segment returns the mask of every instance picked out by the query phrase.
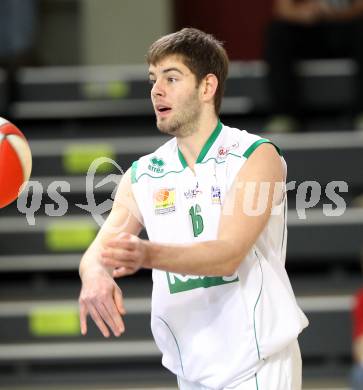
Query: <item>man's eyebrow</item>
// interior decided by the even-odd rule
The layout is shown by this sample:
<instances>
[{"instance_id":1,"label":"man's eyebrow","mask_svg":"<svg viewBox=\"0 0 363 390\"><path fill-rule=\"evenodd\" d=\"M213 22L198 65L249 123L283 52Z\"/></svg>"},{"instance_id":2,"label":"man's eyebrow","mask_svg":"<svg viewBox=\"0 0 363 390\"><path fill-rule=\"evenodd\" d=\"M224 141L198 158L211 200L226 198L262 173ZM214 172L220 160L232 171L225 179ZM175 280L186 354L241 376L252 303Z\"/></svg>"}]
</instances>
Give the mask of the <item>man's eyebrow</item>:
<instances>
[{"instance_id":1,"label":"man's eyebrow","mask_svg":"<svg viewBox=\"0 0 363 390\"><path fill-rule=\"evenodd\" d=\"M181 74L182 75L184 74L181 70L175 67L169 67L171 68L164 69L162 73L167 73L173 71L175 71Z\"/></svg>"},{"instance_id":2,"label":"man's eyebrow","mask_svg":"<svg viewBox=\"0 0 363 390\"><path fill-rule=\"evenodd\" d=\"M182 75L184 75L184 73L179 69L175 67L169 67L171 68L167 68L162 71L163 74L170 72L175 71L181 74ZM154 72L150 71L149 72L149 77L151 76L155 76Z\"/></svg>"}]
</instances>

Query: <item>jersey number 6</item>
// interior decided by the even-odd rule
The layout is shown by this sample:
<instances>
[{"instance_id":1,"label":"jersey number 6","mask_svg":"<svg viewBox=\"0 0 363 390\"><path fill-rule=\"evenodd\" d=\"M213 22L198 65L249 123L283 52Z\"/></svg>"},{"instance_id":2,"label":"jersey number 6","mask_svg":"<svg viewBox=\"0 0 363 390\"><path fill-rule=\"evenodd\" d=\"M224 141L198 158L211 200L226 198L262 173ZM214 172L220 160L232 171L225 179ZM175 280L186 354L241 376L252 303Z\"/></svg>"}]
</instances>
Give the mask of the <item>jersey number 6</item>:
<instances>
[{"instance_id":1,"label":"jersey number 6","mask_svg":"<svg viewBox=\"0 0 363 390\"><path fill-rule=\"evenodd\" d=\"M199 204L194 205L196 206L192 206L189 210L189 216L190 214L192 224L194 237L196 237L200 235L203 231L204 227L203 219L201 215L200 216L201 210L201 208Z\"/></svg>"}]
</instances>

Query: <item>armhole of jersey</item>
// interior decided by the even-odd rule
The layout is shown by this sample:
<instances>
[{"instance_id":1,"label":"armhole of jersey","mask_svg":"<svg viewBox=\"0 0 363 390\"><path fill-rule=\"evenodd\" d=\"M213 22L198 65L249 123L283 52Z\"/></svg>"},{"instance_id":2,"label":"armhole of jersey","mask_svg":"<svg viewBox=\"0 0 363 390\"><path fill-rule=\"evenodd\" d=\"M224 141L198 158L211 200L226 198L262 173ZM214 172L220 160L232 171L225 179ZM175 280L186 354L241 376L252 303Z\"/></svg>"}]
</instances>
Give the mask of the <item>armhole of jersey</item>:
<instances>
[{"instance_id":1,"label":"armhole of jersey","mask_svg":"<svg viewBox=\"0 0 363 390\"><path fill-rule=\"evenodd\" d=\"M260 139L256 141L244 152L243 157L247 158L246 159L250 157L250 156L257 148L257 147L261 145L261 144L268 143L273 145L280 156L282 156L282 154L280 148L274 144L274 143L267 139L263 138Z\"/></svg>"},{"instance_id":2,"label":"armhole of jersey","mask_svg":"<svg viewBox=\"0 0 363 390\"><path fill-rule=\"evenodd\" d=\"M136 173L137 171L138 161L134 161L132 164L131 169L131 184L133 184L137 183Z\"/></svg>"}]
</instances>

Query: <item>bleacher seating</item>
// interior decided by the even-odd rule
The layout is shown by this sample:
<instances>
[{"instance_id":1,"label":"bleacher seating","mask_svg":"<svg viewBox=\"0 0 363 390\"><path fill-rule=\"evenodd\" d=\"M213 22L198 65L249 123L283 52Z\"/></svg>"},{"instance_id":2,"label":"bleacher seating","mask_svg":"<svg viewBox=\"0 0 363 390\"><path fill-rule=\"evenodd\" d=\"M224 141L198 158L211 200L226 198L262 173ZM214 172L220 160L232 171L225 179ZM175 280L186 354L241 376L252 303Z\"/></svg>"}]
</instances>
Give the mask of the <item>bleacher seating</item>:
<instances>
[{"instance_id":1,"label":"bleacher seating","mask_svg":"<svg viewBox=\"0 0 363 390\"><path fill-rule=\"evenodd\" d=\"M89 164L95 157L104 156L115 159L124 171L140 156L153 150L167 138L157 133L148 96L150 87L145 80L145 67L103 67L99 68L25 69L19 72L19 99L11 107L12 120L27 134L33 154L33 171L31 180L38 183L29 194L28 202L18 207L16 203L0 211L0 374L0 386L30 385L45 386L64 384L131 384L142 386L149 384L175 384L174 377L161 367L159 353L152 340L149 324L151 280L148 270L119 281L126 300L126 333L119 339L104 340L91 322L88 337L81 337L77 323L77 301L80 285L77 269L81 255L97 232L97 221L85 210L76 205L88 203L86 175ZM304 362L304 380L324 378L346 379L351 365L350 313L353 293L363 284L359 258L363 242L363 209L350 207L353 197L363 192L363 134L356 132L325 131L270 136L281 148L288 163L288 181L299 184L307 180L319 183L322 188L322 200L307 212L307 219L299 219L296 209L302 210L295 190L289 191L288 223L289 227L287 266L298 300L310 320L310 326L303 333L300 339ZM251 117L269 111L264 88L264 67L259 63L245 64L239 63L232 66L221 120L245 128ZM352 69L351 62L339 62L323 73L320 63L307 63L301 69L307 106L319 107L324 111L342 109L349 103ZM322 204L332 203L323 191L331 180L346 181L350 191L341 193L348 207L341 217L325 217ZM109 199L117 183L111 181L95 189L95 201L97 205ZM58 205L60 193L69 207L65 215L49 217L45 211L45 205ZM121 173L110 163L99 170L92 187L110 174ZM31 196L42 200L39 210L34 202L34 226L25 211L31 207ZM326 83L340 94L319 94ZM55 180L69 183L69 190L51 185Z\"/></svg>"}]
</instances>

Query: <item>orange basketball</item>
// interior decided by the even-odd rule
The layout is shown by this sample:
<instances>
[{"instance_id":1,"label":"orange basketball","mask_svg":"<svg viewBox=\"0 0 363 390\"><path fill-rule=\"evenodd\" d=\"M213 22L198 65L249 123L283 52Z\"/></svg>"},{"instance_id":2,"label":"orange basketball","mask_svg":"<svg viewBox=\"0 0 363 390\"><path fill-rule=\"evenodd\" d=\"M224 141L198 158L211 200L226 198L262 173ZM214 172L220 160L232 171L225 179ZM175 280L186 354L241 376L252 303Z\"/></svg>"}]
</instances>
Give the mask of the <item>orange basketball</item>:
<instances>
[{"instance_id":1,"label":"orange basketball","mask_svg":"<svg viewBox=\"0 0 363 390\"><path fill-rule=\"evenodd\" d=\"M0 117L0 209L12 202L18 197L20 188L24 182L28 181L31 173L32 161L31 150L25 137L19 129L11 123L5 119Z\"/></svg>"}]
</instances>

